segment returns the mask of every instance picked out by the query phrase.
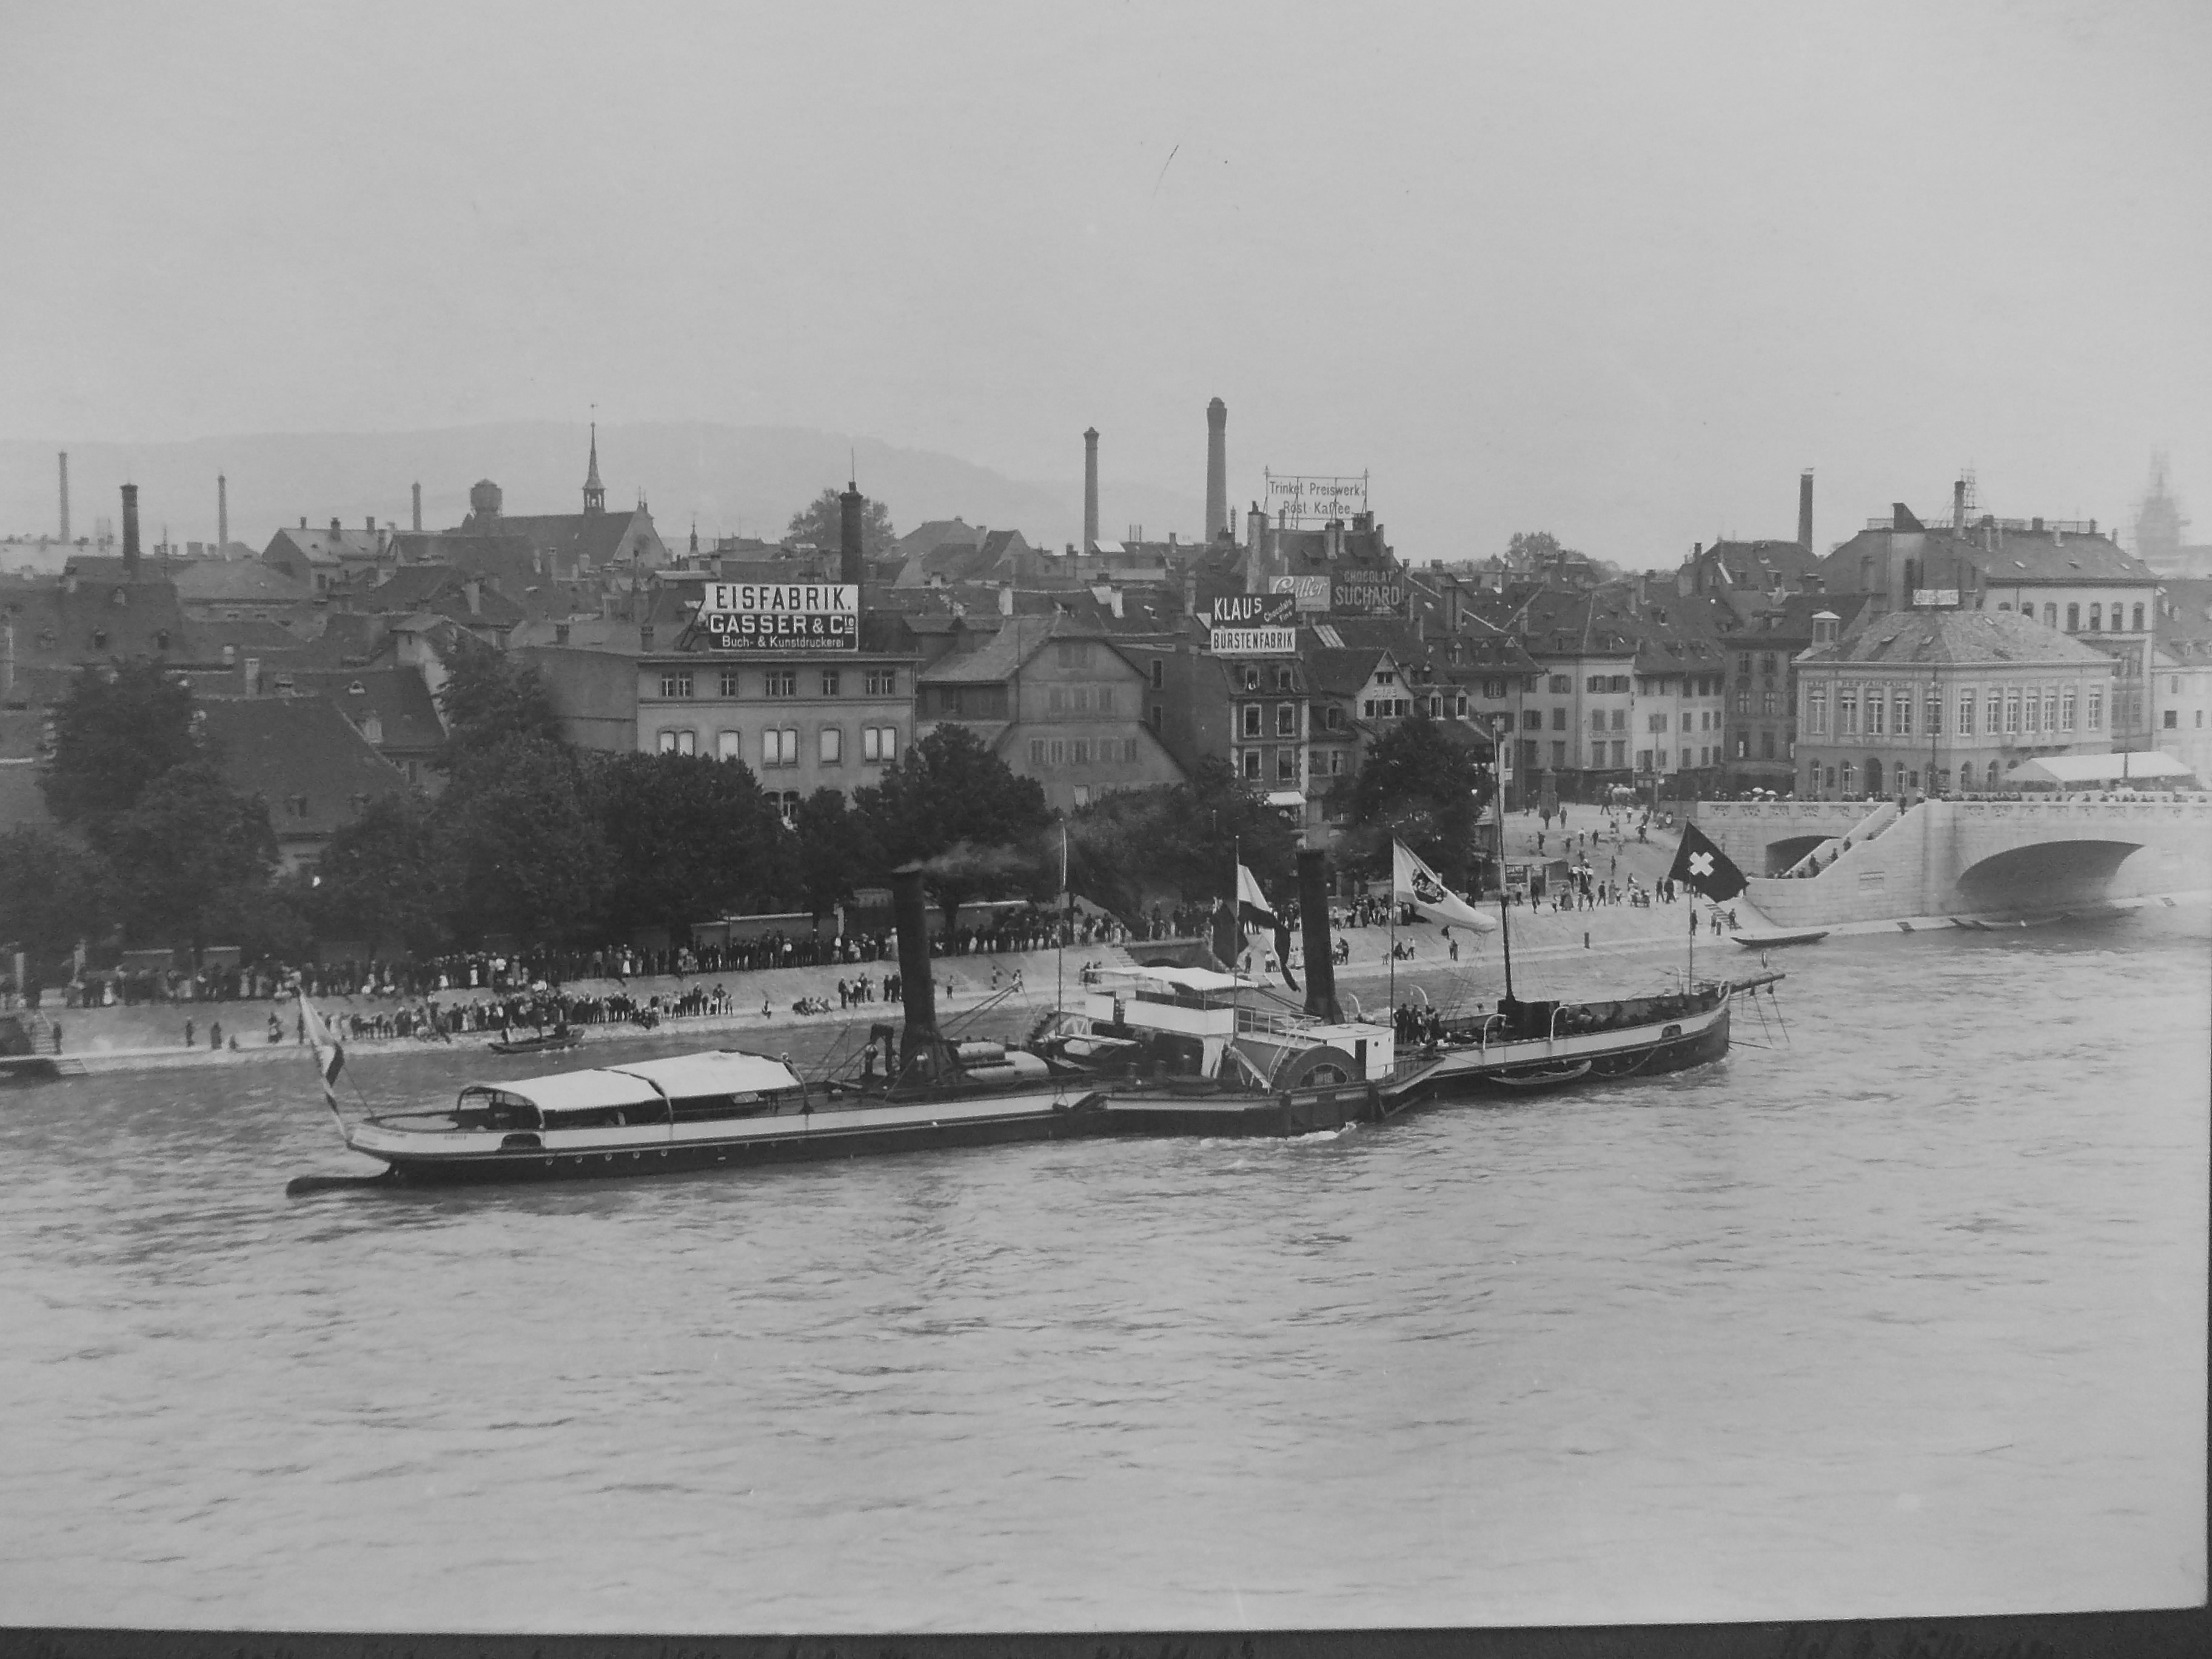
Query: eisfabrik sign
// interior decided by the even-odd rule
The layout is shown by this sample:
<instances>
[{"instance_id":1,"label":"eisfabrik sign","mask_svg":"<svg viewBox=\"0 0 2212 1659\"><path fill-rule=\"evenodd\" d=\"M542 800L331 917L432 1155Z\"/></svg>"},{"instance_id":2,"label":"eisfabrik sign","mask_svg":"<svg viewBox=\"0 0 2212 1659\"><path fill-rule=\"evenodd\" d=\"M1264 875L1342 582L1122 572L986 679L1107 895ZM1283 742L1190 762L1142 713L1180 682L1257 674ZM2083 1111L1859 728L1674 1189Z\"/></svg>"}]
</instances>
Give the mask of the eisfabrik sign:
<instances>
[{"instance_id":1,"label":"eisfabrik sign","mask_svg":"<svg viewBox=\"0 0 2212 1659\"><path fill-rule=\"evenodd\" d=\"M1331 610L1338 614L1401 616L1406 614L1407 592L1403 574L1395 570L1341 569L1333 574Z\"/></svg>"},{"instance_id":2,"label":"eisfabrik sign","mask_svg":"<svg viewBox=\"0 0 2212 1659\"><path fill-rule=\"evenodd\" d=\"M767 584L718 582L707 584L698 619L714 650L751 652L858 651L859 595L858 585L828 583Z\"/></svg>"}]
</instances>

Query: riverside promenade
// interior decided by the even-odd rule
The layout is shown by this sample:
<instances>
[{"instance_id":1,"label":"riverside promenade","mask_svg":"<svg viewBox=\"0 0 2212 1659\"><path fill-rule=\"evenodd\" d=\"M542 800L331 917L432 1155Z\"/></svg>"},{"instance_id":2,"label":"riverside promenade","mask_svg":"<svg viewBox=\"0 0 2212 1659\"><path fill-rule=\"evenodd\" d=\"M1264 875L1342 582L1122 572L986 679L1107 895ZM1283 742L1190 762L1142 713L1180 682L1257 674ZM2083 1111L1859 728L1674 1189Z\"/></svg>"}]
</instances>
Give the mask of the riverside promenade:
<instances>
[{"instance_id":1,"label":"riverside promenade","mask_svg":"<svg viewBox=\"0 0 2212 1659\"><path fill-rule=\"evenodd\" d=\"M63 1029L63 1057L94 1072L176 1066L205 1068L300 1057L293 1006L289 1000L46 1010ZM1524 903L1511 913L1516 987L1525 995L1569 996L1654 988L1680 965L1687 923L1684 902L1555 911L1547 902L1534 911ZM567 981L563 989L584 996L623 993L641 1003L675 997L696 985L726 986L736 1002L732 1014L666 1018L652 1036L697 1036L748 1048L778 1048L792 1034L902 1019L897 1003L878 1001L837 1008L836 981L865 974L879 987L893 960L863 964ZM1425 922L1397 930L1412 957L1392 963L1387 926L1343 928L1352 959L1336 969L1336 983L1369 1015L1387 1018L1394 977L1402 997L1493 1001L1504 988L1498 933L1450 929L1461 949L1455 962L1439 927ZM1004 998L1008 1019L1021 1024L1050 1008L1063 961L1066 992L1074 994L1085 963L1120 960L1120 951L1094 945L1056 951L934 957L940 1013L957 1018L993 1000L1019 975L1022 990ZM1595 877L1653 888L1674 856L1672 836L1638 844L1629 830L1620 849L1594 836L1587 857ZM1534 860L1536 820L1513 817L1506 824L1510 860ZM647 1035L634 1024L574 1026L586 1048ZM319 1005L334 1017L398 1008L398 999L326 998ZM345 1039L349 1052L421 1052L425 1039ZM1744 954L1702 930L1698 940L1700 976L1723 960ZM796 1015L792 1005L810 996L830 1002L828 1014ZM454 1049L484 1049L489 1034L477 1031L455 1036ZM214 1021L239 1047L214 1052L206 1044ZM1577 830L1595 832L1603 820L1594 808L1578 808ZM524 1068L561 1065L562 1054L506 1062ZM283 1041L269 1043L265 1030L272 1010L281 1016ZM1558 830L1546 836L1546 857L1561 855ZM183 1045L185 1019L194 1022L196 1047ZM1250 941L1262 961L1267 940L1255 933ZM1283 990L1279 975L1261 974L1264 981ZM441 1003L468 1000L466 994L447 994Z\"/></svg>"}]
</instances>

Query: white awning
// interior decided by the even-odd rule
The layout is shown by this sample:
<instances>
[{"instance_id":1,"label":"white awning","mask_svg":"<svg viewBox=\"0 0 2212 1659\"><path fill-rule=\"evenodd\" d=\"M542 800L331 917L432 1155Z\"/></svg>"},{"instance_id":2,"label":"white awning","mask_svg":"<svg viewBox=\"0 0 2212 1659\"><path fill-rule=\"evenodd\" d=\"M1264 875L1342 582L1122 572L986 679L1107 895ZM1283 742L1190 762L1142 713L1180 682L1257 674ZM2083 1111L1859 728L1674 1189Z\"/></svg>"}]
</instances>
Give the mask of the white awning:
<instances>
[{"instance_id":1,"label":"white awning","mask_svg":"<svg viewBox=\"0 0 2212 1659\"><path fill-rule=\"evenodd\" d=\"M657 1085L672 1099L729 1095L744 1095L799 1088L799 1079L782 1061L742 1051L723 1050L672 1056L611 1068L627 1077Z\"/></svg>"},{"instance_id":2,"label":"white awning","mask_svg":"<svg viewBox=\"0 0 2212 1659\"><path fill-rule=\"evenodd\" d=\"M473 1087L497 1091L524 1098L544 1111L562 1111L660 1103L660 1096L647 1081L611 1070L593 1068L514 1081L485 1083Z\"/></svg>"},{"instance_id":3,"label":"white awning","mask_svg":"<svg viewBox=\"0 0 2212 1659\"><path fill-rule=\"evenodd\" d=\"M1304 793L1298 789L1273 791L1267 795L1267 801L1269 805L1279 808L1297 807L1302 806L1305 799Z\"/></svg>"},{"instance_id":4,"label":"white awning","mask_svg":"<svg viewBox=\"0 0 2212 1659\"><path fill-rule=\"evenodd\" d=\"M2054 756L2030 759L2006 775L2008 781L2033 781L2080 787L2110 782L2146 781L2190 775L2192 769L2163 752L2142 752Z\"/></svg>"},{"instance_id":5,"label":"white awning","mask_svg":"<svg viewBox=\"0 0 2212 1659\"><path fill-rule=\"evenodd\" d=\"M1237 975L1198 968L1172 967L1121 969L1110 967L1098 970L1102 978L1135 978L1153 981L1196 994L1210 994L1256 986L1256 981Z\"/></svg>"}]
</instances>

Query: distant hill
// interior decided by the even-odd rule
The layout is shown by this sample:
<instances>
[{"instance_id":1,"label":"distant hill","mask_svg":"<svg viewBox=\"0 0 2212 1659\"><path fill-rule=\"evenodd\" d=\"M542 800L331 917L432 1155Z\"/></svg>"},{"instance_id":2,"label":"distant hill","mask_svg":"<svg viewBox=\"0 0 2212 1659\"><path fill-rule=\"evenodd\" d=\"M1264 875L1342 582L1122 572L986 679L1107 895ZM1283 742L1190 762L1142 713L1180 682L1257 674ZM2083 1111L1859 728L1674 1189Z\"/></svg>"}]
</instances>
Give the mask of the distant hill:
<instances>
[{"instance_id":1,"label":"distant hill","mask_svg":"<svg viewBox=\"0 0 2212 1659\"><path fill-rule=\"evenodd\" d=\"M452 527L466 514L469 487L486 477L500 484L510 513L579 511L588 447L585 426L551 422L514 422L418 432L243 435L150 444L0 441L0 536L58 532L57 451L70 453L72 534L87 537L101 517L119 522L119 483L138 483L144 541L158 541L165 524L175 543L216 539L217 473L228 476L231 539L260 549L281 524L410 520L410 485L422 483L425 528ZM1031 543L1057 549L1080 536L1081 481L1023 482L949 455L842 434L790 428L672 422L601 427L599 459L610 507L629 506L642 491L669 545L682 546L696 514L702 541L720 533L780 537L792 515L826 487L842 488L855 465L863 493L884 501L901 532L929 519L957 517L991 528L1019 529ZM1116 539L1134 522L1152 537L1200 535L1204 520L1200 495L1108 477L1102 481L1102 536ZM15 563L11 550L0 549L0 566Z\"/></svg>"}]
</instances>

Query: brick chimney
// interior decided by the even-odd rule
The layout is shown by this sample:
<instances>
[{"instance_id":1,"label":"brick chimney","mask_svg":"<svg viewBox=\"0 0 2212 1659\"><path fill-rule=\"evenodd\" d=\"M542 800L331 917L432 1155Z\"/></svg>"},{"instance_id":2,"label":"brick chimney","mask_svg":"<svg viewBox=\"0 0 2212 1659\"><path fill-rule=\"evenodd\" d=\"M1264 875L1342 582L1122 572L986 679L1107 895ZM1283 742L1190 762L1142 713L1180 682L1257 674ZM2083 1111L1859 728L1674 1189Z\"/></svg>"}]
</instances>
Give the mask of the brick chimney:
<instances>
[{"instance_id":1,"label":"brick chimney","mask_svg":"<svg viewBox=\"0 0 2212 1659\"><path fill-rule=\"evenodd\" d=\"M123 525L123 559L125 581L137 580L141 556L137 485L125 483L121 488Z\"/></svg>"},{"instance_id":2,"label":"brick chimney","mask_svg":"<svg viewBox=\"0 0 2212 1659\"><path fill-rule=\"evenodd\" d=\"M1098 432L1093 427L1085 431L1085 457L1083 543L1083 550L1086 553L1096 552L1098 538L1099 513L1098 471Z\"/></svg>"},{"instance_id":3,"label":"brick chimney","mask_svg":"<svg viewBox=\"0 0 2212 1659\"><path fill-rule=\"evenodd\" d=\"M1814 519L1813 514L1814 475L1812 469L1806 469L1801 473L1798 517L1798 544L1808 555L1814 551Z\"/></svg>"},{"instance_id":4,"label":"brick chimney","mask_svg":"<svg viewBox=\"0 0 2212 1659\"><path fill-rule=\"evenodd\" d=\"M422 491L420 483L416 482L412 486L412 501L411 530L418 534L422 529Z\"/></svg>"},{"instance_id":5,"label":"brick chimney","mask_svg":"<svg viewBox=\"0 0 2212 1659\"><path fill-rule=\"evenodd\" d=\"M858 586L865 580L864 521L865 499L857 489L856 483L848 481L848 489L841 495L840 582Z\"/></svg>"},{"instance_id":6,"label":"brick chimney","mask_svg":"<svg viewBox=\"0 0 2212 1659\"><path fill-rule=\"evenodd\" d=\"M1231 529L1226 495L1225 459L1225 403L1217 396L1206 406L1208 434L1206 508L1206 539L1209 544L1223 537Z\"/></svg>"},{"instance_id":7,"label":"brick chimney","mask_svg":"<svg viewBox=\"0 0 2212 1659\"><path fill-rule=\"evenodd\" d=\"M61 542L65 544L70 541L70 526L67 452L59 452L59 528Z\"/></svg>"},{"instance_id":8,"label":"brick chimney","mask_svg":"<svg viewBox=\"0 0 2212 1659\"><path fill-rule=\"evenodd\" d=\"M1966 514L1965 507L1966 482L1963 477L1954 483L1952 528L1954 534L1961 532L1965 526Z\"/></svg>"}]
</instances>

